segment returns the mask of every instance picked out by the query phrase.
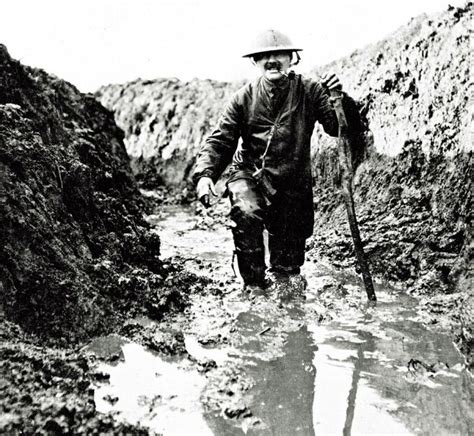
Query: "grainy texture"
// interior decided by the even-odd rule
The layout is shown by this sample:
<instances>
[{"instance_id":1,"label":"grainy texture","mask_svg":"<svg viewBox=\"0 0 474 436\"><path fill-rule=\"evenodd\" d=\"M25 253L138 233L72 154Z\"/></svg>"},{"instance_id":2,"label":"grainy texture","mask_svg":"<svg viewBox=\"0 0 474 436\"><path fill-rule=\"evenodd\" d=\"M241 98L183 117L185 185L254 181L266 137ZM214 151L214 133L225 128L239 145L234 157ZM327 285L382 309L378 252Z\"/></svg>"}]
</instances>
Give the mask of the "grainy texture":
<instances>
[{"instance_id":1,"label":"grainy texture","mask_svg":"<svg viewBox=\"0 0 474 436\"><path fill-rule=\"evenodd\" d=\"M472 262L472 250L467 229L471 207L470 184L472 177L472 144L469 131L469 24L473 17L473 3L468 1L463 8L450 7L438 15L417 17L385 39L311 73L315 78L328 70L338 74L348 93L359 101L362 113L367 118L372 135L366 138L364 161L358 167L355 179L355 197L362 235L373 272L429 297L428 306L438 299L449 298L449 304L440 303L451 314L460 343L467 354L472 353L473 298L469 291L469 266ZM162 79L155 81L140 81L101 88L97 94L105 106L114 111L118 125L126 132L125 141L139 177L173 186L185 184L199 146L214 124L229 97L240 85L203 81L182 82ZM354 266L352 245L341 198L335 185L338 175L335 156L335 141L316 129L313 139L313 171L315 183L315 211L317 224L310 245L312 254L328 257L336 266Z\"/></svg>"},{"instance_id":2,"label":"grainy texture","mask_svg":"<svg viewBox=\"0 0 474 436\"><path fill-rule=\"evenodd\" d=\"M133 167L138 179L148 184L182 185L188 178L198 149L216 123L223 105L242 84L234 83L224 83L208 80L194 80L185 83L175 79L158 79L156 80L137 80L124 85L110 85L100 88L97 94L102 104L114 112L117 123L125 132L127 150L131 158Z\"/></svg>"},{"instance_id":3,"label":"grainy texture","mask_svg":"<svg viewBox=\"0 0 474 436\"><path fill-rule=\"evenodd\" d=\"M95 370L93 361L85 355L69 349L52 348L34 344L29 336L24 334L18 326L3 320L0 326L0 369L2 376L0 391L0 433L5 434L135 434L143 435L151 433L142 427L121 422L115 419L113 415L97 413L94 401L94 382L103 379L105 375Z\"/></svg>"},{"instance_id":4,"label":"grainy texture","mask_svg":"<svg viewBox=\"0 0 474 436\"><path fill-rule=\"evenodd\" d=\"M338 74L350 93L359 100L363 112L368 118L373 139L367 158L358 169L355 181L356 203L366 250L375 273L396 282L404 283L408 289L424 295L426 306L435 313L450 313L459 345L472 363L474 312L471 284L472 244L470 226L472 215L471 183L472 177L472 141L470 134L469 96L471 92L469 59L470 53L468 26L473 17L473 3L469 2L462 8L449 7L446 12L431 17L423 16L417 18L385 40L354 53L349 57L325 66L316 75L329 70ZM317 227L312 245L316 253L329 257L336 264L347 266L353 263L352 248L339 195L335 195L333 180L336 176L334 142L317 130L318 147L313 148L315 168L315 199Z\"/></svg>"},{"instance_id":5,"label":"grainy texture","mask_svg":"<svg viewBox=\"0 0 474 436\"><path fill-rule=\"evenodd\" d=\"M10 57L5 46L0 45L0 376L0 433L53 434L71 433L144 434L153 433L141 427L122 423L112 415L97 413L94 401L94 382L103 376L96 372L94 360L79 348L88 338L120 329L126 319L143 314L158 320L173 310L181 310L186 306L189 292L203 287L203 281L160 259L160 238L143 217L146 207L131 172L121 130L116 125L111 114L91 95L83 95L72 85L37 69L26 67Z\"/></svg>"},{"instance_id":6,"label":"grainy texture","mask_svg":"<svg viewBox=\"0 0 474 436\"><path fill-rule=\"evenodd\" d=\"M163 265L159 258L159 237L143 219L144 204L129 167L129 159L122 141L123 135L114 123L113 116L90 95L81 94L75 87L40 70L29 68L10 58L5 47L0 45L0 166L1 170L0 259L1 303L7 319L18 323L28 332L66 342L82 340L93 335L111 331L133 312L148 310L156 315L170 306L183 306L185 297L176 286L168 286L169 267Z\"/></svg>"}]
</instances>

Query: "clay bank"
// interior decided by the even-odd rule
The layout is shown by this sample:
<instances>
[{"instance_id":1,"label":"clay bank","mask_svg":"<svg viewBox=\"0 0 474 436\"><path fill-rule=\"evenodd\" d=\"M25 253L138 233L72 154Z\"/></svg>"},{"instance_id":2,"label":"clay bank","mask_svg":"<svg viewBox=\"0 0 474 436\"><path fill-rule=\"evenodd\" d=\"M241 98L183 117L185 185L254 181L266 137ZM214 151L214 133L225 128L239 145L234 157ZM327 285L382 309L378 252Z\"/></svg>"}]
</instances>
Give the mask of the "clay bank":
<instances>
[{"instance_id":1,"label":"clay bank","mask_svg":"<svg viewBox=\"0 0 474 436\"><path fill-rule=\"evenodd\" d=\"M474 11L469 1L463 8L451 8L436 16L416 18L385 40L311 73L336 72L358 103L370 131L363 140L355 180L357 212L379 299L377 306L367 305L354 264L353 251L342 202L335 186L335 143L316 130L312 144L316 230L307 247L305 270L309 287L296 293L242 294L240 279L233 274L227 202L219 199L211 210L204 210L194 200L189 178L196 151L214 124L224 103L242 84L162 79L102 87L96 96L81 94L73 85L12 59L4 46L0 45L0 303L1 433L223 434L310 434L388 432L402 434L469 434L472 428L472 370L473 300L468 267L472 259L470 232L470 190L472 145L468 139L468 26Z\"/></svg>"}]
</instances>

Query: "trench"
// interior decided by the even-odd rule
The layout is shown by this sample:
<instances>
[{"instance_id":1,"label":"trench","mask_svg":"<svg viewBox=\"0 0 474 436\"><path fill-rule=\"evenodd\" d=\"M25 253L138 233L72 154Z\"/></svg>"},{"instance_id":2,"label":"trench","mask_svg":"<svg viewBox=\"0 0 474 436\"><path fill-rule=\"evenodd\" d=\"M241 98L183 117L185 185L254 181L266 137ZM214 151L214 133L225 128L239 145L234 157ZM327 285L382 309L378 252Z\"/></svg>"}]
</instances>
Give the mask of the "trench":
<instances>
[{"instance_id":1,"label":"trench","mask_svg":"<svg viewBox=\"0 0 474 436\"><path fill-rule=\"evenodd\" d=\"M97 383L95 401L99 411L116 413L119 418L134 423L138 422L163 435L245 435L408 434L468 434L474 427L472 377L463 364L463 359L446 334L422 323L417 300L383 283L376 283L377 305L369 305L357 279L353 275L336 272L316 259L307 259L303 270L308 282L307 289L252 295L245 294L231 267L232 248L231 233L225 225L203 226L206 220L196 216L190 207L168 206L148 218L161 234L163 257L173 257L197 274L212 278L221 292L191 296L191 306L175 320L184 333L187 356L163 356L117 336L96 339L88 346L92 352L109 353L120 351L123 359L114 363L101 363L100 370L110 375L109 383ZM148 319L135 320L164 330L177 327L166 323L155 324Z\"/></svg>"}]
</instances>

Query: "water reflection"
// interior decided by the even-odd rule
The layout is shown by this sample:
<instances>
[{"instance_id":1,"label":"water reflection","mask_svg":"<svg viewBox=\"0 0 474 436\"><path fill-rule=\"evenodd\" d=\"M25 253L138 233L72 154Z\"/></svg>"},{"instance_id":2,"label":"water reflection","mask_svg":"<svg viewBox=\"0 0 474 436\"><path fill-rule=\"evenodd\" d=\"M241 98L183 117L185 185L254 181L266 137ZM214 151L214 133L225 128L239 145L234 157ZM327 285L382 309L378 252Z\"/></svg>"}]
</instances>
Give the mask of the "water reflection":
<instances>
[{"instance_id":1,"label":"water reflection","mask_svg":"<svg viewBox=\"0 0 474 436\"><path fill-rule=\"evenodd\" d=\"M204 436L213 434L203 417L204 412L199 400L205 384L205 378L185 362L179 362L176 358L166 361L138 344L126 343L121 346L124 357L124 361L116 365L102 364L98 369L110 375L110 382L97 387L95 394L95 401L97 409L101 412L118 412L123 420L134 423L140 423L168 436L189 435L200 435Z\"/></svg>"},{"instance_id":2,"label":"water reflection","mask_svg":"<svg viewBox=\"0 0 474 436\"><path fill-rule=\"evenodd\" d=\"M313 410L316 434L468 434L474 423L472 408L473 388L471 376L462 367L460 358L448 337L430 332L418 325L411 331L411 322L392 321L382 322L387 308L382 304L379 314L361 324L345 322L342 327L337 322L327 326L309 326L319 350L314 355L314 364L317 370L314 404ZM436 362L434 372L427 372L423 368L408 371L407 363L416 356L430 363Z\"/></svg>"},{"instance_id":3,"label":"water reflection","mask_svg":"<svg viewBox=\"0 0 474 436\"><path fill-rule=\"evenodd\" d=\"M375 350L372 336L366 334L364 339L357 338L356 342L350 343L338 336L332 334L331 330L323 327L313 326L313 334L316 340L320 343L318 352L314 356L314 364L317 369L317 373L313 409L315 420L315 429L317 434L341 434L345 435L356 434L412 434L400 420L390 414L390 411L397 407L395 402L384 399L366 383L367 365L365 353Z\"/></svg>"},{"instance_id":4,"label":"water reflection","mask_svg":"<svg viewBox=\"0 0 474 436\"><path fill-rule=\"evenodd\" d=\"M313 414L312 406L314 393L312 388L314 385L316 372L313 363L313 356L316 348L305 326L299 330L289 334L283 349L284 356L275 359L262 366L254 366L249 372L258 383L258 388L254 390L251 408L255 413L271 430L272 435L314 435Z\"/></svg>"},{"instance_id":5,"label":"water reflection","mask_svg":"<svg viewBox=\"0 0 474 436\"><path fill-rule=\"evenodd\" d=\"M448 336L428 331L417 319L416 300L385 288L376 289L379 301L376 307L350 307L333 322L321 326L312 318L318 311L319 293L328 275L344 284L348 290L357 285L344 278L338 277L312 264L305 266L309 285L306 301L279 301L274 295L262 296L252 301L244 301L242 295L230 292L223 300L223 309L236 317L231 339L231 352L217 345L210 355L220 366L231 365L245 373L254 383L246 394L246 403L253 416L231 420L218 412L190 408L185 410L201 411L204 424L201 431L198 423L191 434L244 435L409 434L468 434L474 427L472 378L462 367L462 360ZM228 277L231 273L229 258L231 251L230 233L225 229L206 231L195 229L195 218L188 211L171 209L165 220L159 220L164 252L170 255L178 254L184 257L213 259L213 277ZM410 371L407 365L412 358L435 365L435 372L429 372L421 368ZM194 323L199 323L201 316L212 317L215 309L206 312L196 305L191 311L197 314ZM196 385L190 382L190 394L184 388L181 394L199 403ZM186 346L196 353L204 352L189 339ZM203 385L198 385L205 392L212 380L212 370ZM178 420L187 419L190 412L184 411Z\"/></svg>"}]
</instances>

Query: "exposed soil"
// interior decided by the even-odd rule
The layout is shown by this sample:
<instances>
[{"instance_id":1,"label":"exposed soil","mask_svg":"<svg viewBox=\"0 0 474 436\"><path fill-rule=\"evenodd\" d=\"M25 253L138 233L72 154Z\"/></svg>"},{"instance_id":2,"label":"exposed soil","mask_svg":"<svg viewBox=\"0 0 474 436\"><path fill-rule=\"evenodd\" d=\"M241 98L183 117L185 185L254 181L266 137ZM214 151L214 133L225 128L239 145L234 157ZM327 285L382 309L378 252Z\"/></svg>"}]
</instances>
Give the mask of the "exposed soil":
<instances>
[{"instance_id":1,"label":"exposed soil","mask_svg":"<svg viewBox=\"0 0 474 436\"><path fill-rule=\"evenodd\" d=\"M144 219L146 204L131 173L121 131L114 123L113 116L90 95L83 95L73 86L42 71L24 66L10 57L5 47L0 44L0 187L2 212L0 216L0 311L2 319L2 433L23 430L30 432L79 432L94 428L100 431L124 431L133 427L117 425L111 416L98 416L91 398L90 383L94 378L93 368L77 348L91 337L119 330L131 316L144 314L159 321L168 311L181 310L186 306L189 292L204 283L172 263L164 263L159 258L160 241L157 233Z\"/></svg>"},{"instance_id":2,"label":"exposed soil","mask_svg":"<svg viewBox=\"0 0 474 436\"><path fill-rule=\"evenodd\" d=\"M91 95L81 94L73 85L12 59L0 44L0 328L1 406L0 433L153 433L169 427L179 411L185 410L190 422L217 434L273 434L272 421L288 431L295 430L293 417L301 418L300 434L336 427L368 430L349 407L344 422L321 411L331 398L321 392L322 376L315 383L315 373L342 367L351 369L352 386L333 404L372 405L368 413L394 425L392 430L429 434L438 430L466 433L474 420L469 405L472 400L473 328L471 213L472 145L468 140L467 94L469 79L467 23L472 19L473 5L469 1L464 8L451 8L441 15L416 19L388 39L324 68L338 72L350 93L359 99L374 139L367 131L365 156L356 173L356 202L363 236L374 274L397 285L399 292L382 282L376 287L381 297L378 308L367 307L356 276L350 239L335 181L337 170L333 164L334 145L316 131L314 138L315 213L318 221L314 236L308 243L308 290L302 291L297 283L269 295L242 295L239 282L232 277L226 204L220 200L207 212L193 201L193 190L186 186L196 150L215 122L225 100L241 85L195 81L185 84L170 79L104 87L99 93L103 103L114 112L127 140L110 113ZM119 372L130 363L130 355L143 358L144 379L131 410L117 386L128 380ZM182 383L153 392L156 368ZM451 334L464 356L459 355L443 331ZM159 233L170 234L163 249ZM313 397L320 408L309 410Z\"/></svg>"},{"instance_id":3,"label":"exposed soil","mask_svg":"<svg viewBox=\"0 0 474 436\"><path fill-rule=\"evenodd\" d=\"M94 363L87 356L67 347L54 348L32 343L30 338L21 331L17 326L3 319L0 326L1 341L0 352L2 380L0 393L1 407L0 431L4 434L61 434L122 433L149 434L146 429L118 421L110 414L97 413L94 401L94 381L107 379L107 375L94 371Z\"/></svg>"},{"instance_id":4,"label":"exposed soil","mask_svg":"<svg viewBox=\"0 0 474 436\"><path fill-rule=\"evenodd\" d=\"M472 288L473 245L472 240L472 142L469 138L470 120L468 105L471 69L469 62L469 23L473 17L473 2L467 2L463 8L450 7L442 14L418 17L386 39L315 71L316 76L328 71L335 72L359 100L373 136L367 157L358 169L355 180L356 202L366 249L373 271L410 292L423 296L427 309L435 313L442 311L451 316L450 328L458 344L473 362L474 298ZM336 176L334 142L317 130L318 146L314 149L315 175L315 211L318 224L312 246L314 251L329 258L334 265L347 266L353 262L351 243L344 211L339 197L334 195L334 180Z\"/></svg>"}]
</instances>

